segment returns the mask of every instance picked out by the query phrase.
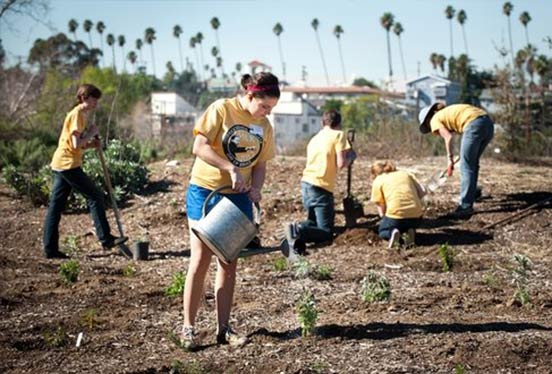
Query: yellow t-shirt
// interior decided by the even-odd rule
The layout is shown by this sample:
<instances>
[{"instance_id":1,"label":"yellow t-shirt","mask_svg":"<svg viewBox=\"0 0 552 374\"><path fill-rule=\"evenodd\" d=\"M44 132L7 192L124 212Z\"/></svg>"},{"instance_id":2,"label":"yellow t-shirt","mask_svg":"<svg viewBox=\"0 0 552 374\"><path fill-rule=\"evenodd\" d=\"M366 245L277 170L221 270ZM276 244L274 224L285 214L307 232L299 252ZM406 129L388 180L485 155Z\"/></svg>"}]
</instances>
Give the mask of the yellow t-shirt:
<instances>
[{"instance_id":1,"label":"yellow t-shirt","mask_svg":"<svg viewBox=\"0 0 552 374\"><path fill-rule=\"evenodd\" d=\"M220 99L211 104L197 122L194 128L194 136L200 133L208 139L211 146L220 157L227 159L239 168L241 174L246 181L250 180L253 167L259 162L267 161L275 157L275 150L273 129L267 118L255 118L246 110L242 106L237 97L229 99ZM212 190L224 185L232 185L229 173L221 170L196 157L192 170L190 183Z\"/></svg>"},{"instance_id":2,"label":"yellow t-shirt","mask_svg":"<svg viewBox=\"0 0 552 374\"><path fill-rule=\"evenodd\" d=\"M60 136L57 148L54 154L50 165L53 170L67 170L76 168L82 166L82 151L80 148L74 149L72 145L72 135L74 132L78 132L82 134L86 127L85 115L81 104L73 108L66 116Z\"/></svg>"},{"instance_id":3,"label":"yellow t-shirt","mask_svg":"<svg viewBox=\"0 0 552 374\"><path fill-rule=\"evenodd\" d=\"M385 173L381 174L374 179L372 186L371 201L382 205L386 205L386 209L385 216L396 219L413 218L418 218L422 216L423 212L422 204L416 188L417 180L407 172L398 170L393 172Z\"/></svg>"},{"instance_id":4,"label":"yellow t-shirt","mask_svg":"<svg viewBox=\"0 0 552 374\"><path fill-rule=\"evenodd\" d=\"M337 176L337 153L351 148L343 131L332 129L326 126L315 135L309 142L307 148L307 159L306 166L303 172L302 181L312 184L333 193Z\"/></svg>"},{"instance_id":5,"label":"yellow t-shirt","mask_svg":"<svg viewBox=\"0 0 552 374\"><path fill-rule=\"evenodd\" d=\"M453 104L455 105L450 105L436 112L430 122L431 132L434 133L443 127L450 131L458 133L463 133L465 127L474 120L479 117L487 114L484 110L467 104Z\"/></svg>"}]
</instances>

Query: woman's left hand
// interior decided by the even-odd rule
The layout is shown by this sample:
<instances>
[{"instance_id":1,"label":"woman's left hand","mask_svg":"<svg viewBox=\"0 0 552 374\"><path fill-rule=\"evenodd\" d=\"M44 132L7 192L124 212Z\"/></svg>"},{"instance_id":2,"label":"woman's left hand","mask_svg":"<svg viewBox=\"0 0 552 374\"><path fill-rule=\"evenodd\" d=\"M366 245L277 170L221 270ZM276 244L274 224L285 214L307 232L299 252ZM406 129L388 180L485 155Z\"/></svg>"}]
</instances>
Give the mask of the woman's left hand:
<instances>
[{"instance_id":1,"label":"woman's left hand","mask_svg":"<svg viewBox=\"0 0 552 374\"><path fill-rule=\"evenodd\" d=\"M251 187L248 195L249 197L253 203L257 203L261 201L262 197L262 195L260 189L253 187Z\"/></svg>"}]
</instances>

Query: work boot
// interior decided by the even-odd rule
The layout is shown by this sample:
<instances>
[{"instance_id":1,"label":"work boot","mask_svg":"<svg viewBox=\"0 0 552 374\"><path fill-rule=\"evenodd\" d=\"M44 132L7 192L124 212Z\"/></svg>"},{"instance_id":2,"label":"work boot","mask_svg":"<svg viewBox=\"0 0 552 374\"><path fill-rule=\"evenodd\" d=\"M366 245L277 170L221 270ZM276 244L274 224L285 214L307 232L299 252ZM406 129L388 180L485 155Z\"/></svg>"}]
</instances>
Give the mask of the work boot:
<instances>
[{"instance_id":1,"label":"work boot","mask_svg":"<svg viewBox=\"0 0 552 374\"><path fill-rule=\"evenodd\" d=\"M453 212L449 213L446 217L450 219L460 219L458 220L466 219L466 220L470 218L474 213L474 209L471 207L464 208L460 206L458 206Z\"/></svg>"},{"instance_id":2,"label":"work boot","mask_svg":"<svg viewBox=\"0 0 552 374\"><path fill-rule=\"evenodd\" d=\"M238 334L229 327L227 326L219 330L218 334L216 339L218 344L227 344L233 347L240 347L248 343L250 339L246 336L243 336Z\"/></svg>"},{"instance_id":3,"label":"work boot","mask_svg":"<svg viewBox=\"0 0 552 374\"><path fill-rule=\"evenodd\" d=\"M183 326L181 334L181 347L185 350L191 352L196 351L199 346L197 336L194 330L194 326Z\"/></svg>"},{"instance_id":4,"label":"work boot","mask_svg":"<svg viewBox=\"0 0 552 374\"><path fill-rule=\"evenodd\" d=\"M55 251L51 252L44 252L44 254L45 258L50 259L68 259L69 257L69 256L62 252L58 251Z\"/></svg>"},{"instance_id":5,"label":"work boot","mask_svg":"<svg viewBox=\"0 0 552 374\"><path fill-rule=\"evenodd\" d=\"M404 242L404 245L408 248L414 246L415 246L415 230L414 228L410 228L405 234L403 238Z\"/></svg>"},{"instance_id":6,"label":"work boot","mask_svg":"<svg viewBox=\"0 0 552 374\"><path fill-rule=\"evenodd\" d=\"M125 236L119 237L111 236L109 240L106 242L101 244L104 250L109 250L115 247L125 243L128 239L129 238Z\"/></svg>"},{"instance_id":7,"label":"work boot","mask_svg":"<svg viewBox=\"0 0 552 374\"><path fill-rule=\"evenodd\" d=\"M475 201L480 201L482 198L483 193L482 192L482 188L478 186L476 187L475 196Z\"/></svg>"},{"instance_id":8,"label":"work boot","mask_svg":"<svg viewBox=\"0 0 552 374\"><path fill-rule=\"evenodd\" d=\"M388 243L388 249L392 249L397 247L399 246L400 236L401 234L399 230L397 229L393 229Z\"/></svg>"}]
</instances>

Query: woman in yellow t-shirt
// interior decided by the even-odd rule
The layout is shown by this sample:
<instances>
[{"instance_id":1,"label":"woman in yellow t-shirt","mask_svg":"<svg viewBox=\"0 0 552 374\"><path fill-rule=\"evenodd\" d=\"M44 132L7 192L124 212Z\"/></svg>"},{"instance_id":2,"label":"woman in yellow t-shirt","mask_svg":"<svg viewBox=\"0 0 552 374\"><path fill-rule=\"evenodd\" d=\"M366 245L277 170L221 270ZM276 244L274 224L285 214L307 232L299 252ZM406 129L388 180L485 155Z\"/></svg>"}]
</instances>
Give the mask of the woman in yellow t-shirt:
<instances>
[{"instance_id":1,"label":"woman in yellow t-shirt","mask_svg":"<svg viewBox=\"0 0 552 374\"><path fill-rule=\"evenodd\" d=\"M460 201L456 210L448 215L449 218L460 219L469 219L474 212L473 206L478 194L481 193L477 186L479 171L479 162L483 152L494 136L494 125L487 113L483 110L474 106L466 104L457 104L446 106L441 103L436 103L421 110L419 114L420 130L423 134L430 133L441 136L444 141L448 159L447 174L452 175L454 169L453 134L462 134L460 153L461 162L460 167L461 178Z\"/></svg>"},{"instance_id":2,"label":"woman in yellow t-shirt","mask_svg":"<svg viewBox=\"0 0 552 374\"><path fill-rule=\"evenodd\" d=\"M280 98L279 83L277 77L266 71L253 75L245 74L241 80L241 86L245 92L243 96L218 100L211 104L195 125L193 151L196 157L192 170L186 201L188 221L190 232L191 255L184 292L184 323L181 335L181 341L185 349L192 351L199 348L194 325L204 288L204 280L210 264L212 253L191 230L202 216L202 207L207 197L213 190L226 185L232 185L232 192L223 194L228 198L253 221L252 203L261 201L261 189L264 182L267 162L275 156L273 129L267 117ZM217 340L218 344L242 345L247 342L247 337L236 334L228 325L235 284L237 260L227 264L217 259L217 269L215 290L217 310ZM208 209L218 201L219 197L210 200Z\"/></svg>"},{"instance_id":3,"label":"woman in yellow t-shirt","mask_svg":"<svg viewBox=\"0 0 552 374\"><path fill-rule=\"evenodd\" d=\"M46 258L67 258L65 254L59 251L59 225L63 210L70 193L73 189L80 193L86 198L95 227L97 237L104 248L111 248L126 241L126 237L116 237L111 234L105 211L103 194L89 177L82 171L82 150L99 147L98 130L94 124L87 126L87 115L95 109L102 94L98 88L90 84L82 84L77 91L77 103L67 115L64 122L57 147L50 165L54 173L53 184L51 191L48 208L44 223L43 244L44 253Z\"/></svg>"},{"instance_id":4,"label":"woman in yellow t-shirt","mask_svg":"<svg viewBox=\"0 0 552 374\"><path fill-rule=\"evenodd\" d=\"M375 161L371 168L371 174L373 179L371 197L371 201L377 205L378 213L382 218L379 225L379 236L384 239L389 240L388 248L391 248L399 243L403 239L401 234L405 233L404 243L406 246L415 244L415 229L419 224L420 219L423 213L421 198L425 195L425 188L410 174L401 170L397 170L395 164L390 161Z\"/></svg>"}]
</instances>

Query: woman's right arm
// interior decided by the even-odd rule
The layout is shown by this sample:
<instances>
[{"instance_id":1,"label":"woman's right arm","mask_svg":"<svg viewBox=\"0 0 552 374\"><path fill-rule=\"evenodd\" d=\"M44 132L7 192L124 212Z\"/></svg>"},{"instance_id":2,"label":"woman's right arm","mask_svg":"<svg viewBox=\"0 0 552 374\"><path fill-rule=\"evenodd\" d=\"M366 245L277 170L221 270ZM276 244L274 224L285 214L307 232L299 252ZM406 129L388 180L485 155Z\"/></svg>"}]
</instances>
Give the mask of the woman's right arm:
<instances>
[{"instance_id":1,"label":"woman's right arm","mask_svg":"<svg viewBox=\"0 0 552 374\"><path fill-rule=\"evenodd\" d=\"M232 181L232 189L238 192L247 192L247 187L243 178L239 172L239 169L229 161L224 159L218 155L209 143L209 139L200 133L195 136L192 153L210 165L229 173Z\"/></svg>"}]
</instances>

